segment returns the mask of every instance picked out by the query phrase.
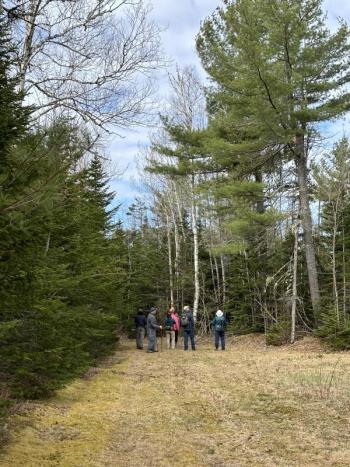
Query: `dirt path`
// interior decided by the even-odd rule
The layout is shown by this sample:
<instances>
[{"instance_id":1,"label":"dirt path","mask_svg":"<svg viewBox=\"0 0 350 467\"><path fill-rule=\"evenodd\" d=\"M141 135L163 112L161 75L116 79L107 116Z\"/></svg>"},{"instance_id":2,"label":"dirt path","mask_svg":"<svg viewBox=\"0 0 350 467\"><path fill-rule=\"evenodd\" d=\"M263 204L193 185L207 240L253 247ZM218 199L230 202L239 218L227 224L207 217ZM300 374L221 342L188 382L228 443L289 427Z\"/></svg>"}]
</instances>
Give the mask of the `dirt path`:
<instances>
[{"instance_id":1,"label":"dirt path","mask_svg":"<svg viewBox=\"0 0 350 467\"><path fill-rule=\"evenodd\" d=\"M213 352L211 342L199 343L197 352L170 351L154 354L134 350L133 342L125 343L108 365L90 378L76 381L47 402L26 405L10 422L12 440L0 458L0 465L8 467L32 467L62 466L66 467L113 466L119 467L214 466L350 466L350 450L350 355L325 353L314 344L277 349L266 349L259 338L241 338L225 352Z\"/></svg>"}]
</instances>

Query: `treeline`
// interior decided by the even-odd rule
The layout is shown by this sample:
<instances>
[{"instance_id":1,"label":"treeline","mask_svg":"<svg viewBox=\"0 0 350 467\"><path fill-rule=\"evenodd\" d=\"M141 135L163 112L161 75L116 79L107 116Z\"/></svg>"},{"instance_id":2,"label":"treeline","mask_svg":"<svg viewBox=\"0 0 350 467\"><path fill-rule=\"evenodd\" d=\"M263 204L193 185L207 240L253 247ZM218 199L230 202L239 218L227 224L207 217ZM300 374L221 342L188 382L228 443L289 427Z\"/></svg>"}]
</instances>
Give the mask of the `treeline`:
<instances>
[{"instance_id":1,"label":"treeline","mask_svg":"<svg viewBox=\"0 0 350 467\"><path fill-rule=\"evenodd\" d=\"M106 179L98 156L93 157L88 165L81 164L90 144L89 138L67 121L61 120L46 128L29 132L30 108L23 105L21 93L16 92L18 81L10 77L11 51L2 22L1 41L1 115L0 122L2 141L0 152L1 162L1 192L0 196L1 225L1 252L0 345L1 381L10 386L13 395L31 397L45 395L91 364L95 358L108 352L115 341L116 315L122 297L120 285L123 281L123 271L117 263L117 256L123 239L111 222L112 212L107 210L112 197L106 189Z\"/></svg>"},{"instance_id":2,"label":"treeline","mask_svg":"<svg viewBox=\"0 0 350 467\"><path fill-rule=\"evenodd\" d=\"M110 0L104 2L21 2L0 2L0 369L0 416L5 414L10 404L16 399L45 397L74 377L81 374L99 358L113 351L122 326L139 303L135 289L139 272L129 245L137 243L137 236L123 230L121 223L116 221L118 203L109 187L110 174L106 174L106 161L100 147L101 134L113 130L112 123L124 128L143 118L149 95L148 73L158 60L159 39L157 26L148 19L148 8L141 3ZM142 283L153 304L154 280L149 290L141 277L138 294L142 294ZM108 35L108 45L115 47L114 54L102 46ZM142 70L142 82L136 82Z\"/></svg>"},{"instance_id":3,"label":"treeline","mask_svg":"<svg viewBox=\"0 0 350 467\"><path fill-rule=\"evenodd\" d=\"M57 1L58 9L39 2L25 2L20 6L4 1L0 25L0 399L3 412L12 398L46 396L112 350L121 330L132 334L134 310L140 308L192 305L199 332L207 332L215 309L224 309L234 333L265 332L268 344L290 343L307 332L322 336L338 349L350 348L350 160L350 144L345 135L327 149L329 124L344 116L349 109L350 53L348 25L342 21L334 34L326 28L320 0L246 0L228 1L203 23L197 39L197 50L212 84L205 89L193 68L178 69L170 78L171 96L145 156L143 178L149 195L132 203L123 223L116 221L118 199L108 190L108 176L98 144L100 133L139 122L147 110L151 72L158 66L158 31L141 2L105 1L80 2ZM122 22L109 15L124 15Z\"/></svg>"},{"instance_id":4,"label":"treeline","mask_svg":"<svg viewBox=\"0 0 350 467\"><path fill-rule=\"evenodd\" d=\"M309 331L325 338L336 348L350 349L349 254L349 170L350 144L345 134L330 148L331 123L339 121L349 109L350 49L348 25L342 20L334 34L329 31L320 1L241 0L228 1L203 23L196 40L197 50L203 66L210 78L210 85L204 89L193 69L178 70L170 79L172 90L168 108L162 115L162 130L153 136L147 157L148 185L153 198L151 205L166 238L169 279L169 299L181 307L191 295L195 314L203 329L207 329L209 316L218 307L227 312L234 333L257 331L266 333L267 343L278 344L292 341ZM192 276L190 288L185 278Z\"/></svg>"}]
</instances>

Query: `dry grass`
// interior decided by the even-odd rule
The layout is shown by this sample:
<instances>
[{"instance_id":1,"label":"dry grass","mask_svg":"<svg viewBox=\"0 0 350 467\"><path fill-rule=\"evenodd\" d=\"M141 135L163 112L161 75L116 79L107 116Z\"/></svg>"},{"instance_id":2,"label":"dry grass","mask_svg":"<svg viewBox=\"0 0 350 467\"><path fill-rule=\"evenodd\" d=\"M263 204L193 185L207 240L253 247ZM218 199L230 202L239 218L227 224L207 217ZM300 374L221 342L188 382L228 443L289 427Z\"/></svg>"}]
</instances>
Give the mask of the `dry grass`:
<instances>
[{"instance_id":1,"label":"dry grass","mask_svg":"<svg viewBox=\"0 0 350 467\"><path fill-rule=\"evenodd\" d=\"M114 466L119 467L216 466L350 466L350 450L349 413L350 405L350 358L348 353L327 353L318 341L311 338L283 348L266 348L262 337L246 336L230 341L227 352L213 351L211 341L200 341L197 352L177 350L153 354L133 350L133 343L125 343L117 355L127 359L113 361L89 379L77 381L62 391L53 400L28 408L11 420L13 439L0 459L0 466L61 466L65 467Z\"/></svg>"}]
</instances>

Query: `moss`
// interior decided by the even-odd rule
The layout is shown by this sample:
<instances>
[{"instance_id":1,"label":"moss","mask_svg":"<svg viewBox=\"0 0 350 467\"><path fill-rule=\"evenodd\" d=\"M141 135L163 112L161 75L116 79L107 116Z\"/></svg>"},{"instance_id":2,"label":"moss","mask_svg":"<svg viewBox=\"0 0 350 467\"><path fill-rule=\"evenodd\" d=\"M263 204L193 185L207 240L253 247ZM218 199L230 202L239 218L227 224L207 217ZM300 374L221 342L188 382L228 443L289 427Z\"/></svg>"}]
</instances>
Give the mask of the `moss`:
<instances>
[{"instance_id":1,"label":"moss","mask_svg":"<svg viewBox=\"0 0 350 467\"><path fill-rule=\"evenodd\" d=\"M115 410L118 403L116 396L121 382L121 377L112 374L112 369L104 369L94 378L88 381L84 380L78 380L59 392L56 396L46 403L38 404L36 409L31 412L12 417L10 424L12 431L11 441L0 460L1 465L10 467L17 465L31 466L46 465L59 465L72 467L95 466L97 458L105 447L113 424L111 416L112 408Z\"/></svg>"}]
</instances>

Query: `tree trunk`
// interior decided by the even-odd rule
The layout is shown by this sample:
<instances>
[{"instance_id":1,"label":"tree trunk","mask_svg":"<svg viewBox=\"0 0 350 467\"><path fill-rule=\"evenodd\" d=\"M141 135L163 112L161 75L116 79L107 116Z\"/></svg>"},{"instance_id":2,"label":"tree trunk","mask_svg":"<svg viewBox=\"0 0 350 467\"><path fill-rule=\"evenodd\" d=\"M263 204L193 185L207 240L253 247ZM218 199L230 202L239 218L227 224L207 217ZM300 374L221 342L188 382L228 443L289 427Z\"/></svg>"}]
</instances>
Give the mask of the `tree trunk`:
<instances>
[{"instance_id":1,"label":"tree trunk","mask_svg":"<svg viewBox=\"0 0 350 467\"><path fill-rule=\"evenodd\" d=\"M347 295L347 289L346 270L345 249L345 237L344 226L343 224L342 233L342 252L343 272L343 317L343 322L345 322L346 313Z\"/></svg>"},{"instance_id":2,"label":"tree trunk","mask_svg":"<svg viewBox=\"0 0 350 467\"><path fill-rule=\"evenodd\" d=\"M176 214L174 210L173 202L170 207L172 215L172 218L174 226L175 253L174 268L175 281L176 299L176 305L178 306L180 300L179 293L179 280L180 274L179 267L180 263L181 245L179 231ZM176 190L175 185L175 183L173 186L175 191ZM181 221L181 219L178 220Z\"/></svg>"},{"instance_id":3,"label":"tree trunk","mask_svg":"<svg viewBox=\"0 0 350 467\"><path fill-rule=\"evenodd\" d=\"M218 302L218 306L221 307L222 299L222 294L220 280L220 275L217 258L216 255L213 256L214 260L215 270L216 276L217 288Z\"/></svg>"},{"instance_id":4,"label":"tree trunk","mask_svg":"<svg viewBox=\"0 0 350 467\"><path fill-rule=\"evenodd\" d=\"M226 298L226 278L225 263L223 254L221 254L220 257L222 273L222 305L223 309L225 308Z\"/></svg>"},{"instance_id":5,"label":"tree trunk","mask_svg":"<svg viewBox=\"0 0 350 467\"><path fill-rule=\"evenodd\" d=\"M184 296L183 283L180 277L180 271L181 249L181 240L186 238L186 236L183 223L181 206L177 187L175 182L173 182L173 186L175 198L175 202L179 226L176 221L176 216L173 210L174 219L175 239L175 249L176 247L175 256L175 271L177 294L177 304L182 310L184 305Z\"/></svg>"},{"instance_id":6,"label":"tree trunk","mask_svg":"<svg viewBox=\"0 0 350 467\"><path fill-rule=\"evenodd\" d=\"M265 213L265 209L264 198L263 193L260 197L259 195L256 204L256 209L259 214L263 214ZM254 175L256 184L257 183L262 183L263 181L262 171L261 170L257 170Z\"/></svg>"},{"instance_id":7,"label":"tree trunk","mask_svg":"<svg viewBox=\"0 0 350 467\"><path fill-rule=\"evenodd\" d=\"M219 305L219 301L217 285L216 283L214 269L213 263L213 259L212 254L210 248L209 251L209 255L210 265L212 280L213 288L215 299L216 304L217 306Z\"/></svg>"},{"instance_id":8,"label":"tree trunk","mask_svg":"<svg viewBox=\"0 0 350 467\"><path fill-rule=\"evenodd\" d=\"M333 292L335 304L336 317L339 325L340 320L339 307L339 299L337 279L336 268L336 240L338 225L338 197L335 204L333 207L334 210L333 215L333 221L332 244L332 268L333 288Z\"/></svg>"},{"instance_id":9,"label":"tree trunk","mask_svg":"<svg viewBox=\"0 0 350 467\"><path fill-rule=\"evenodd\" d=\"M173 273L172 252L171 233L171 229L169 217L166 213L166 224L167 236L168 252L168 256L169 278L170 298L170 302L172 306L174 303L174 288Z\"/></svg>"},{"instance_id":10,"label":"tree trunk","mask_svg":"<svg viewBox=\"0 0 350 467\"><path fill-rule=\"evenodd\" d=\"M295 342L296 317L297 295L297 280L298 258L298 247L299 225L299 220L295 227L295 239L294 243L293 264L293 275L292 296L291 319L291 336L290 340L292 344Z\"/></svg>"},{"instance_id":11,"label":"tree trunk","mask_svg":"<svg viewBox=\"0 0 350 467\"><path fill-rule=\"evenodd\" d=\"M320 302L320 294L315 249L312 232L312 220L310 207L307 174L307 164L304 143L304 136L299 134L296 138L296 142L297 156L295 160L297 170L301 218L304 236L304 242L310 294L315 321L317 321Z\"/></svg>"},{"instance_id":12,"label":"tree trunk","mask_svg":"<svg viewBox=\"0 0 350 467\"><path fill-rule=\"evenodd\" d=\"M31 0L29 6L28 11L25 15L25 37L23 45L20 67L19 68L20 71L19 76L19 86L21 91L23 92L25 88L27 70L31 59L32 53L32 43L36 25L35 22L36 15L37 15L40 2L38 2Z\"/></svg>"},{"instance_id":13,"label":"tree trunk","mask_svg":"<svg viewBox=\"0 0 350 467\"><path fill-rule=\"evenodd\" d=\"M200 292L199 273L199 248L198 229L197 225L198 213L198 208L195 202L193 190L194 182L192 182L192 190L191 209L192 225L192 229L194 248L194 291L193 314L194 319L196 322L198 312L199 296Z\"/></svg>"}]
</instances>

